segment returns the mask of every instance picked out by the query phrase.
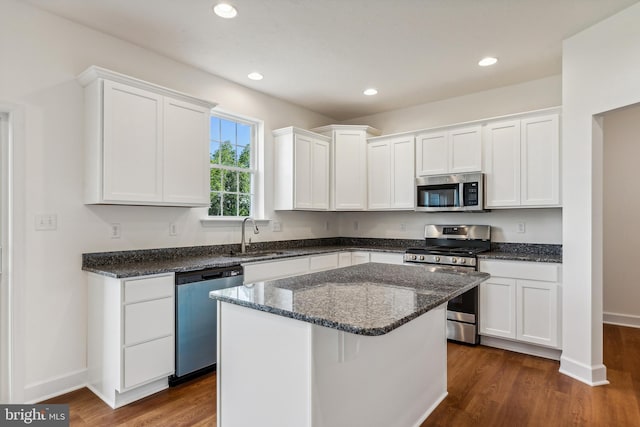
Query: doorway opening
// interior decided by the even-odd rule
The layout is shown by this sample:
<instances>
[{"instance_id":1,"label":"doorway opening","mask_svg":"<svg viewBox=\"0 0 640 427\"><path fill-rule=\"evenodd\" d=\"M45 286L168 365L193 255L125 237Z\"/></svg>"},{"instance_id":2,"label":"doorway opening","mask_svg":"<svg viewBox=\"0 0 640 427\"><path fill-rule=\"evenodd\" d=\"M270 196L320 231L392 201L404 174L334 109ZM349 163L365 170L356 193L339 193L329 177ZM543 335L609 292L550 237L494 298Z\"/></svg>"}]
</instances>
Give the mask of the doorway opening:
<instances>
[{"instance_id":1,"label":"doorway opening","mask_svg":"<svg viewBox=\"0 0 640 427\"><path fill-rule=\"evenodd\" d=\"M0 110L0 402L11 402L11 386L12 382L11 357L12 346L11 331L12 307L11 302L12 296L9 284L9 277L7 269L8 243L8 225L7 221L8 193L8 169L7 164L9 153L9 147L10 129L9 114Z\"/></svg>"},{"instance_id":2,"label":"doorway opening","mask_svg":"<svg viewBox=\"0 0 640 427\"><path fill-rule=\"evenodd\" d=\"M606 112L602 116L602 148L603 152L602 179L602 291L603 333L606 343L615 343L615 349L604 346L603 353L608 369L629 372L633 371L635 361L639 355L640 319L640 284L637 279L636 259L637 241L640 237L640 222L636 219L640 208L640 189L637 185L638 179L638 159L640 159L640 103Z\"/></svg>"}]
</instances>

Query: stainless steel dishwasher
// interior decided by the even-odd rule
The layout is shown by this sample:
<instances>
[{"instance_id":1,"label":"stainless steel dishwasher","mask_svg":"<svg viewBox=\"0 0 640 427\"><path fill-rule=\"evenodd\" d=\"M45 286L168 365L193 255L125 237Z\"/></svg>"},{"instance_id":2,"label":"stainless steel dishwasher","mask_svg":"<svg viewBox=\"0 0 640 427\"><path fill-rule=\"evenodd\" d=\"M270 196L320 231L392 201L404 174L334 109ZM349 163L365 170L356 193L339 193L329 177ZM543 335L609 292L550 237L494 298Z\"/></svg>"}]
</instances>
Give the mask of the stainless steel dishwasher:
<instances>
[{"instance_id":1,"label":"stainless steel dishwasher","mask_svg":"<svg viewBox=\"0 0 640 427\"><path fill-rule=\"evenodd\" d=\"M176 295L175 373L168 382L173 386L215 369L217 345L217 306L216 301L209 298L209 292L237 286L243 284L243 270L241 266L217 268L184 273L175 273Z\"/></svg>"}]
</instances>

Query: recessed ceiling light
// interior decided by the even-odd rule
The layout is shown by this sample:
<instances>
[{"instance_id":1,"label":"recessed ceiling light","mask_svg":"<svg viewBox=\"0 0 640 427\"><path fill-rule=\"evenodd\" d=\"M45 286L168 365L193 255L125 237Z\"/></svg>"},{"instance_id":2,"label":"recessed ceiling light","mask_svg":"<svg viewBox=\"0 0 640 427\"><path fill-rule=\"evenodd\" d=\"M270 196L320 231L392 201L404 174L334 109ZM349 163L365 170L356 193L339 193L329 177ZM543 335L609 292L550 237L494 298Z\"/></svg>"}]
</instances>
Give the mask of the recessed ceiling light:
<instances>
[{"instance_id":1,"label":"recessed ceiling light","mask_svg":"<svg viewBox=\"0 0 640 427\"><path fill-rule=\"evenodd\" d=\"M371 96L378 94L378 91L374 88L369 88L363 91L363 93L364 95Z\"/></svg>"},{"instance_id":2,"label":"recessed ceiling light","mask_svg":"<svg viewBox=\"0 0 640 427\"><path fill-rule=\"evenodd\" d=\"M233 6L227 3L217 3L213 8L214 13L220 17L228 19L234 18L237 14L237 9Z\"/></svg>"},{"instance_id":3,"label":"recessed ceiling light","mask_svg":"<svg viewBox=\"0 0 640 427\"><path fill-rule=\"evenodd\" d=\"M257 72L253 72L249 74L248 73L248 78L252 80L257 80L255 81L261 80L263 79L263 75L261 73Z\"/></svg>"},{"instance_id":4,"label":"recessed ceiling light","mask_svg":"<svg viewBox=\"0 0 640 427\"><path fill-rule=\"evenodd\" d=\"M498 59L494 57L485 57L478 62L478 65L481 66L486 67L484 66L489 66L493 65L497 63Z\"/></svg>"}]
</instances>

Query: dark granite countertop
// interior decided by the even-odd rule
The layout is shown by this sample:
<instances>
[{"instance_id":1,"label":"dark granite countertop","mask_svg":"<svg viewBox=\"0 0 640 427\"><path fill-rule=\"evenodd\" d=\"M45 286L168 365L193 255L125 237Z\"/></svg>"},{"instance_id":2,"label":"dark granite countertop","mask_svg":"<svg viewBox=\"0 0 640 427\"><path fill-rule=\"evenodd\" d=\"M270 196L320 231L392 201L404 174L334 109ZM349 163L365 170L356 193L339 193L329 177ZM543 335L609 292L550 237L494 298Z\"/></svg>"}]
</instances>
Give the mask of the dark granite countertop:
<instances>
[{"instance_id":1,"label":"dark granite countertop","mask_svg":"<svg viewBox=\"0 0 640 427\"><path fill-rule=\"evenodd\" d=\"M455 272L444 268L419 265L397 265L369 263L282 279L239 286L210 293L210 298L355 334L372 336L385 334L485 281L490 276L486 273L474 272Z\"/></svg>"},{"instance_id":2,"label":"dark granite countertop","mask_svg":"<svg viewBox=\"0 0 640 427\"><path fill-rule=\"evenodd\" d=\"M114 278L123 278L172 272L188 272L214 268L234 266L252 262L273 260L301 256L317 255L327 253L346 251L374 251L381 252L404 253L406 247L391 247L369 246L350 247L340 246L317 246L300 248L253 251L244 254L236 253L200 255L189 255L179 256L163 259L154 259L148 260L138 257L134 257L130 260L122 260L118 262L108 263L83 264L83 270Z\"/></svg>"},{"instance_id":3,"label":"dark granite countertop","mask_svg":"<svg viewBox=\"0 0 640 427\"><path fill-rule=\"evenodd\" d=\"M517 243L498 243L494 242L491 246L491 251L478 254L478 258L483 259L511 260L518 261L539 262L562 263L562 245L545 244Z\"/></svg>"},{"instance_id":4,"label":"dark granite countertop","mask_svg":"<svg viewBox=\"0 0 640 427\"><path fill-rule=\"evenodd\" d=\"M247 254L239 254L240 244L235 244L153 249L114 252L90 253L83 254L82 266L83 270L114 278L123 278L171 272L188 272L213 268L235 266L251 262L265 261L292 257L344 251L358 251L404 253L407 248L424 246L424 240L407 239L351 238L340 237L315 239L264 242L253 244ZM479 257L485 259L496 259L562 263L562 245L501 243L492 243L490 252L481 253Z\"/></svg>"}]
</instances>

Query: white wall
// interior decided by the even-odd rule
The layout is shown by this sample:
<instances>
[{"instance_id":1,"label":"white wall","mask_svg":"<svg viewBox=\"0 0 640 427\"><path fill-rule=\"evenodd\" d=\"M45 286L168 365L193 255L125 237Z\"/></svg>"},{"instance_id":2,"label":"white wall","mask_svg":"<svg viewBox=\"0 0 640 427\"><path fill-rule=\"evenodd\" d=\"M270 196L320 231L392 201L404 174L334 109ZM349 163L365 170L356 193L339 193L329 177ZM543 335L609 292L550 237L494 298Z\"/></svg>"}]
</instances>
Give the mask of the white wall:
<instances>
[{"instance_id":1,"label":"white wall","mask_svg":"<svg viewBox=\"0 0 640 427\"><path fill-rule=\"evenodd\" d=\"M340 226L340 235L347 237L369 237L415 239L424 239L424 226L428 224L479 224L492 226L491 240L497 242L532 243L561 244L562 230L562 211L559 207L554 209L520 209L496 210L486 213L435 213L413 212L390 212L342 213L339 218ZM525 233L517 233L517 223L525 223ZM353 223L358 222L357 231Z\"/></svg>"},{"instance_id":2,"label":"white wall","mask_svg":"<svg viewBox=\"0 0 640 427\"><path fill-rule=\"evenodd\" d=\"M603 311L605 321L640 327L640 284L637 279L636 257L637 253L637 241L640 236L640 222L637 217L640 210L640 201L638 197L638 159L640 159L640 104L604 114L604 135L603 232L604 249L603 254Z\"/></svg>"},{"instance_id":3,"label":"white wall","mask_svg":"<svg viewBox=\"0 0 640 427\"><path fill-rule=\"evenodd\" d=\"M602 209L603 155L602 120L594 116L621 107L638 103L640 99L639 77L640 68L640 4L636 4L580 33L566 40L563 46L563 177L563 351L560 371L590 384L606 384L606 369L602 363L602 292L603 262Z\"/></svg>"},{"instance_id":4,"label":"white wall","mask_svg":"<svg viewBox=\"0 0 640 427\"><path fill-rule=\"evenodd\" d=\"M17 390L16 399L29 401L82 384L86 365L86 290L85 275L81 270L81 254L85 252L230 243L238 243L240 238L240 226L201 227L199 219L207 214L205 209L110 206L85 206L82 201L83 189L83 92L75 78L81 71L94 64L219 103L224 109L263 119L265 123L266 185L267 213L282 222L282 233L271 233L268 226L253 240L276 240L336 236L338 226L333 214L298 213L278 215L271 212L272 186L272 129L292 125L308 128L328 123L330 119L176 62L126 42L59 18L18 1L0 0L0 104L16 104L24 110L24 136L16 150L15 174L18 182L25 181L16 195L15 215L24 225L13 231L25 250L16 253L25 275L15 285L23 294L25 304L20 310L24 326L18 332L25 368L23 389ZM34 216L39 213L53 213L58 215L58 230L45 232L34 230ZM115 222L122 224L122 238L114 241L108 237L108 225ZM174 237L168 235L169 222L177 222L179 235ZM336 224L327 231L323 228L325 217Z\"/></svg>"},{"instance_id":5,"label":"white wall","mask_svg":"<svg viewBox=\"0 0 640 427\"><path fill-rule=\"evenodd\" d=\"M358 213L340 214L340 235L353 237L424 238L424 224L465 223L493 225L492 240L498 242L541 243L558 244L562 243L562 209L509 209L477 214L451 213L418 213L414 212ZM366 124L380 129L384 134L397 133L501 116L552 107L561 105L561 75L485 91L399 110L363 117L348 121L349 124ZM525 233L516 233L517 225L520 221L526 224ZM354 229L353 221L358 221L358 230ZM401 224L406 224L406 230L401 230Z\"/></svg>"}]
</instances>

